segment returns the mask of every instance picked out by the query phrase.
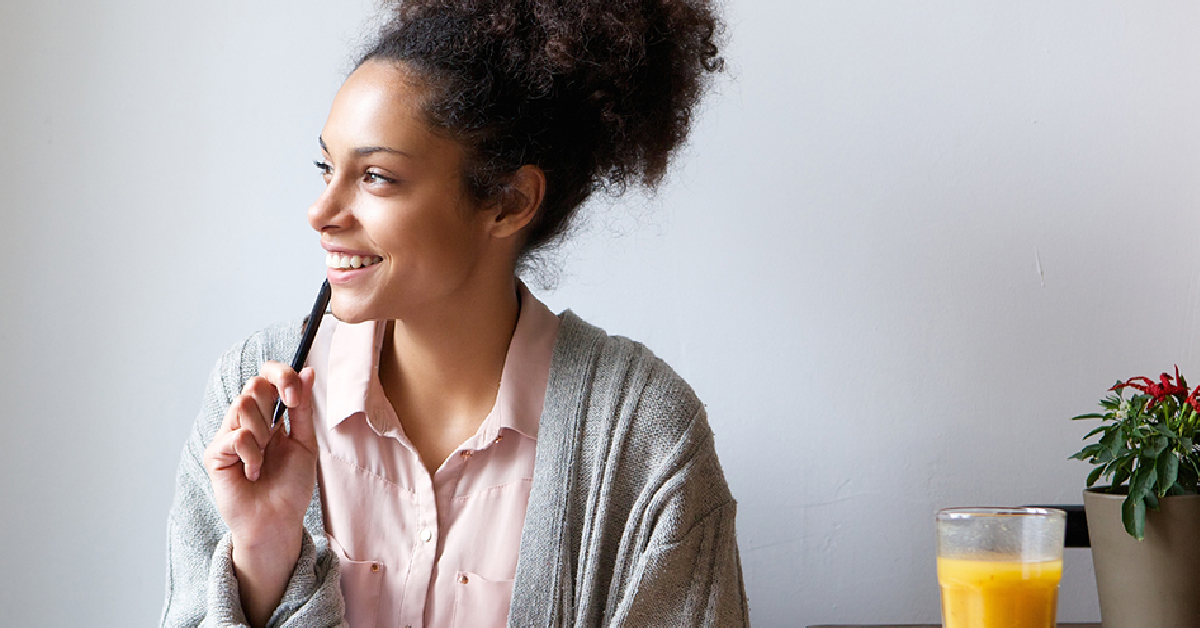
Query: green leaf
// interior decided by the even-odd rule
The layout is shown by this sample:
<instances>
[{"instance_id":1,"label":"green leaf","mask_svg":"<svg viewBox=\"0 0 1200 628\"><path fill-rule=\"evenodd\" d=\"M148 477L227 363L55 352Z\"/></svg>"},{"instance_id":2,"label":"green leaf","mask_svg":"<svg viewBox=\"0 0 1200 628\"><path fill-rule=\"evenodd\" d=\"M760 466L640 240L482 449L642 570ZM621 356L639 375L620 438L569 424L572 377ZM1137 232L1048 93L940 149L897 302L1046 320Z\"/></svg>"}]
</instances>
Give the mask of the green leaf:
<instances>
[{"instance_id":1,"label":"green leaf","mask_svg":"<svg viewBox=\"0 0 1200 628\"><path fill-rule=\"evenodd\" d=\"M1128 451L1127 445L1132 446L1136 446L1136 442L1132 436L1130 430L1119 427L1114 431L1116 435L1112 448L1115 455L1121 455L1121 452Z\"/></svg>"},{"instance_id":2,"label":"green leaf","mask_svg":"<svg viewBox=\"0 0 1200 628\"><path fill-rule=\"evenodd\" d=\"M1109 432L1099 441L1098 445L1102 448L1098 453L1098 462L1108 462L1117 456L1124 444L1121 439L1121 430L1117 429Z\"/></svg>"},{"instance_id":3,"label":"green leaf","mask_svg":"<svg viewBox=\"0 0 1200 628\"><path fill-rule=\"evenodd\" d=\"M1127 461L1121 461L1115 464L1116 468L1112 480L1111 485L1115 487L1120 486L1130 477L1130 470L1131 464Z\"/></svg>"},{"instance_id":4,"label":"green leaf","mask_svg":"<svg viewBox=\"0 0 1200 628\"><path fill-rule=\"evenodd\" d=\"M1198 488L1197 484L1200 479L1200 475L1190 460L1184 459L1180 466L1177 478L1177 482L1186 493L1193 494L1197 492Z\"/></svg>"},{"instance_id":5,"label":"green leaf","mask_svg":"<svg viewBox=\"0 0 1200 628\"><path fill-rule=\"evenodd\" d=\"M1086 487L1091 488L1099 478L1104 470L1105 470L1105 466L1098 466L1094 468L1087 478L1087 482Z\"/></svg>"},{"instance_id":6,"label":"green leaf","mask_svg":"<svg viewBox=\"0 0 1200 628\"><path fill-rule=\"evenodd\" d=\"M1145 505L1144 500L1139 497L1135 499L1132 493L1124 500L1122 507L1122 520L1125 528L1128 533L1135 538L1140 541L1144 539L1145 518Z\"/></svg>"},{"instance_id":7,"label":"green leaf","mask_svg":"<svg viewBox=\"0 0 1200 628\"><path fill-rule=\"evenodd\" d=\"M1167 436L1157 435L1151 439L1149 444L1144 448L1144 456L1151 458L1157 458L1167 447L1169 443Z\"/></svg>"},{"instance_id":8,"label":"green leaf","mask_svg":"<svg viewBox=\"0 0 1200 628\"><path fill-rule=\"evenodd\" d=\"M1148 461L1143 458L1139 462L1130 482L1129 496L1140 499L1149 493L1156 478L1152 461Z\"/></svg>"},{"instance_id":9,"label":"green leaf","mask_svg":"<svg viewBox=\"0 0 1200 628\"><path fill-rule=\"evenodd\" d=\"M1072 417L1071 420L1099 419L1105 418L1106 414L1094 413L1086 413L1088 414L1083 414Z\"/></svg>"},{"instance_id":10,"label":"green leaf","mask_svg":"<svg viewBox=\"0 0 1200 628\"><path fill-rule=\"evenodd\" d=\"M1158 476L1157 482L1159 496L1165 496L1167 492L1175 483L1178 476L1179 466L1179 457L1173 452L1166 452L1159 456L1156 464Z\"/></svg>"},{"instance_id":11,"label":"green leaf","mask_svg":"<svg viewBox=\"0 0 1200 628\"><path fill-rule=\"evenodd\" d=\"M1166 438L1176 438L1177 434L1164 424L1156 424L1152 427L1160 434Z\"/></svg>"},{"instance_id":12,"label":"green leaf","mask_svg":"<svg viewBox=\"0 0 1200 628\"><path fill-rule=\"evenodd\" d=\"M1083 440L1086 440L1099 433L1105 432L1111 429L1111 426L1103 425L1092 430L1083 437Z\"/></svg>"}]
</instances>

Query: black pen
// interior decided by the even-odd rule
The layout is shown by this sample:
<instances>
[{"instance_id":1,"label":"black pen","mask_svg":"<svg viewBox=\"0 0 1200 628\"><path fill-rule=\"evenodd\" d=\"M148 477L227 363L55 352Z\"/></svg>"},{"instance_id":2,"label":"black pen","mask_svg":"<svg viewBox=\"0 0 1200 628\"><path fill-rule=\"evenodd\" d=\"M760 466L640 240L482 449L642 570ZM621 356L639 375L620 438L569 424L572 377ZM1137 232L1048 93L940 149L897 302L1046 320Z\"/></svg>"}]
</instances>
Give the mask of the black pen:
<instances>
[{"instance_id":1,"label":"black pen","mask_svg":"<svg viewBox=\"0 0 1200 628\"><path fill-rule=\"evenodd\" d=\"M291 366L294 371L299 372L303 367L314 340L317 331L330 300L331 288L327 279L322 285L317 298L314 303L299 346L294 355ZM275 427L282 415L286 407L281 398L278 398L274 409L271 427Z\"/></svg>"}]
</instances>

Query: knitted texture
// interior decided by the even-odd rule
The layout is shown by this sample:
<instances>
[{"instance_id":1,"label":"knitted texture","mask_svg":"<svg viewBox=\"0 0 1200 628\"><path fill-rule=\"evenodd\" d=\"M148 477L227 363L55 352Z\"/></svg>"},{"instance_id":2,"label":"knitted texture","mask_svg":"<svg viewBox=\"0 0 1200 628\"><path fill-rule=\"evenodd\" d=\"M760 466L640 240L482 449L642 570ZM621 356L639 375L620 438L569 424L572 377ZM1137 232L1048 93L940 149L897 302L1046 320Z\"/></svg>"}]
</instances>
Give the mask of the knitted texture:
<instances>
[{"instance_id":1,"label":"knitted texture","mask_svg":"<svg viewBox=\"0 0 1200 628\"><path fill-rule=\"evenodd\" d=\"M736 509L718 461L703 406L684 381L640 343L608 335L566 311L561 318L538 435L533 483L523 531L508 626L741 626L749 623L734 524ZM300 339L299 323L261 330L223 355L212 373L197 422L183 450L168 530L167 596L161 623L165 626L244 626L227 529L218 512L201 458L232 400L265 360L287 361ZM306 517L303 549L282 600L268 626L344 626L338 562L325 537L319 493L316 489Z\"/></svg>"},{"instance_id":2,"label":"knitted texture","mask_svg":"<svg viewBox=\"0 0 1200 628\"><path fill-rule=\"evenodd\" d=\"M160 622L164 626L246 626L232 563L230 534L215 505L211 484L203 464L203 453L221 425L226 410L250 377L258 374L261 364L269 359L287 363L301 339L302 321L261 330L224 353L211 372L199 414L183 450L176 480L176 491L168 522L168 552L166 599ZM305 517L301 554L281 600L267 626L293 628L344 626L339 564L326 539L317 487Z\"/></svg>"}]
</instances>

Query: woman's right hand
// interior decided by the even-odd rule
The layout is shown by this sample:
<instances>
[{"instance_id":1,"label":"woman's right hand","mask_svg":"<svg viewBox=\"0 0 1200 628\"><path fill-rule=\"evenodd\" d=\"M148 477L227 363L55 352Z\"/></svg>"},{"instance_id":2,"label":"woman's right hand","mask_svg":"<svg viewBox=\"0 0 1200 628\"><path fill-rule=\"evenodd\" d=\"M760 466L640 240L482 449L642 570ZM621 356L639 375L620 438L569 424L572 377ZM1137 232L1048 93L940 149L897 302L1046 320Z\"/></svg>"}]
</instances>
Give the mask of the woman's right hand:
<instances>
[{"instance_id":1,"label":"woman's right hand","mask_svg":"<svg viewBox=\"0 0 1200 628\"><path fill-rule=\"evenodd\" d=\"M264 625L281 599L300 552L303 535L303 519L311 500L315 482L318 451L312 420L312 368L305 368L298 374L287 365L272 361L263 364L259 375L250 379L226 412L222 425L204 454L204 462L213 487L216 506L232 534L233 560L245 614L252 625ZM288 407L290 434L281 423L273 431L270 424L277 395Z\"/></svg>"}]
</instances>

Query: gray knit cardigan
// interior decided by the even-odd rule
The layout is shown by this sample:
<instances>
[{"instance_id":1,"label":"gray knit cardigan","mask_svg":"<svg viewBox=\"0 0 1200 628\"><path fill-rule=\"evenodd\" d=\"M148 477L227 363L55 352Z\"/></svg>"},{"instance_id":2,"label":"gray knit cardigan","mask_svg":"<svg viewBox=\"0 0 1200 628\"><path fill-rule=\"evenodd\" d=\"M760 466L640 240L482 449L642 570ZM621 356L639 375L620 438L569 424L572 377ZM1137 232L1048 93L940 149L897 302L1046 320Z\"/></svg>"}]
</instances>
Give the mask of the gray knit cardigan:
<instances>
[{"instance_id":1,"label":"gray knit cardigan","mask_svg":"<svg viewBox=\"0 0 1200 628\"><path fill-rule=\"evenodd\" d=\"M640 343L608 335L566 311L561 318L537 440L533 484L523 529L508 626L743 626L749 622L735 531L735 504L720 468L703 405L682 379ZM287 362L299 341L300 324L286 324L262 330L223 354L212 373L200 412L182 455L168 528L167 590L162 626L245 626L233 569L229 531L216 509L202 457L232 399L266 359ZM338 562L326 539L319 493L316 489L306 516L302 551L282 599L268 625L291 627L345 626Z\"/></svg>"}]
</instances>

